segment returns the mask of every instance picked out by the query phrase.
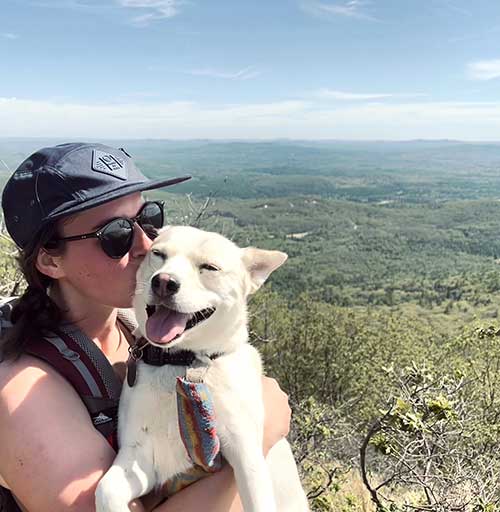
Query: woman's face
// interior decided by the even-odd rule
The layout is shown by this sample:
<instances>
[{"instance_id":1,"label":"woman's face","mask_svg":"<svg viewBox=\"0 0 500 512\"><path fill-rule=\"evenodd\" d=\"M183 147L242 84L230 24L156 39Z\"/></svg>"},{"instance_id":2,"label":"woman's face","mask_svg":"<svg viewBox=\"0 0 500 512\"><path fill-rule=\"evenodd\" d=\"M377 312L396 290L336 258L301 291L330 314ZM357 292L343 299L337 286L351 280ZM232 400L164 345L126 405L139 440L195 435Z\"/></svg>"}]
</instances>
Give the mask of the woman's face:
<instances>
[{"instance_id":1,"label":"woman's face","mask_svg":"<svg viewBox=\"0 0 500 512\"><path fill-rule=\"evenodd\" d=\"M99 240L95 238L66 242L63 253L59 258L59 263L63 272L58 282L64 297L68 298L67 294L76 294L77 298L114 307L131 307L132 299L135 287L135 278L138 267L152 243L139 226L135 223L134 230L134 239L130 251L120 259L113 259L106 255L102 249ZM94 231L116 217L123 217L132 218L136 216L144 202L140 193L135 193L80 213L61 223L58 234L62 237L78 235Z\"/></svg>"}]
</instances>

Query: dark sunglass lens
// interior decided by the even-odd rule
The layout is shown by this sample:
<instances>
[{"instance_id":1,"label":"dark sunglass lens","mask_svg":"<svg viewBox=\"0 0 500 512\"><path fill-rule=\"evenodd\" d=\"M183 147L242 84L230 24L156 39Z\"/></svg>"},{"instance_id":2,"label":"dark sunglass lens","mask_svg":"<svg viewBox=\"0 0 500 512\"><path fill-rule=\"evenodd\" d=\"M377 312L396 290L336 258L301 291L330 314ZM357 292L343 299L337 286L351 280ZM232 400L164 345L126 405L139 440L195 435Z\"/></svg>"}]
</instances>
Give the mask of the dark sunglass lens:
<instances>
[{"instance_id":1,"label":"dark sunglass lens","mask_svg":"<svg viewBox=\"0 0 500 512\"><path fill-rule=\"evenodd\" d=\"M137 221L141 228L152 241L157 237L159 228L163 227L164 218L163 205L153 202L149 202L144 204L143 208L137 218Z\"/></svg>"},{"instance_id":2,"label":"dark sunglass lens","mask_svg":"<svg viewBox=\"0 0 500 512\"><path fill-rule=\"evenodd\" d=\"M137 219L138 223L142 226L147 225L151 226L156 229L160 229L163 225L164 218L164 214L162 205L155 202L146 202Z\"/></svg>"},{"instance_id":3,"label":"dark sunglass lens","mask_svg":"<svg viewBox=\"0 0 500 512\"><path fill-rule=\"evenodd\" d=\"M109 223L102 229L99 237L101 242L102 247L105 253L112 258L118 259L123 257L131 248L133 240L133 225L128 219L116 219Z\"/></svg>"}]
</instances>

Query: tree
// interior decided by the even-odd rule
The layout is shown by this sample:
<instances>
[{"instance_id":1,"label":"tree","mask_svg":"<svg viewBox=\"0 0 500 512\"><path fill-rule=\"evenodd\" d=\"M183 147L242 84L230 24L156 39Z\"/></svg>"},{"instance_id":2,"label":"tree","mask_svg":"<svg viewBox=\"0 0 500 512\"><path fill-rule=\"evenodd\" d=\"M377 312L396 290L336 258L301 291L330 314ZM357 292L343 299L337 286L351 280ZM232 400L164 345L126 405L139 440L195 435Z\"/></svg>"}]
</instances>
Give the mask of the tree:
<instances>
[{"instance_id":1,"label":"tree","mask_svg":"<svg viewBox=\"0 0 500 512\"><path fill-rule=\"evenodd\" d=\"M500 441L498 435L500 431L500 419L490 428L485 424L484 411L479 400L485 390L475 378L458 372L453 375L439 375L422 366L413 365L399 372L388 370L394 379L395 391L390 403L368 430L360 449L360 464L364 482L378 511L475 512L494 512L500 504Z\"/></svg>"}]
</instances>

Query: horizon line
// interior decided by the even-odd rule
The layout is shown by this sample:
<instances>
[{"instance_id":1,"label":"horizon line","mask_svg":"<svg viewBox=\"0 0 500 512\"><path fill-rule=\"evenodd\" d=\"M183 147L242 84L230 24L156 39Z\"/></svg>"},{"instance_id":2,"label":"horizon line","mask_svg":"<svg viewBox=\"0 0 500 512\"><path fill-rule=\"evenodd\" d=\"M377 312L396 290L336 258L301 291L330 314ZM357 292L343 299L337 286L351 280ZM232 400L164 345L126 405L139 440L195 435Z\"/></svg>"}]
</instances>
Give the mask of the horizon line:
<instances>
[{"instance_id":1,"label":"horizon line","mask_svg":"<svg viewBox=\"0 0 500 512\"><path fill-rule=\"evenodd\" d=\"M114 141L151 141L158 142L162 141L167 142L211 142L218 143L225 142L229 143L234 142L259 143L280 142L311 142L366 143L465 143L463 144L474 143L500 144L500 139L466 139L442 138L381 139L374 139L368 138L364 139L336 138L289 138L285 137L265 138L212 138L208 137L204 138L175 138L153 137L85 137L49 136L28 136L24 137L14 136L0 136L0 141L56 140L75 141L101 141L105 140Z\"/></svg>"}]
</instances>

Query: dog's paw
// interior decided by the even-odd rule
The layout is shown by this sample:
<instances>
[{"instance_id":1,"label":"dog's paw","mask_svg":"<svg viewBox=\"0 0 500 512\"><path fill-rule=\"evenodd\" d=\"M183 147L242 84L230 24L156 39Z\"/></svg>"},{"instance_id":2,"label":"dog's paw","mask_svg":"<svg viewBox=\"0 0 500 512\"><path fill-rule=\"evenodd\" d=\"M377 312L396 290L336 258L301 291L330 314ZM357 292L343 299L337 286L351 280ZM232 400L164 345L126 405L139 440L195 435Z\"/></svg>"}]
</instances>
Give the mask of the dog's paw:
<instances>
[{"instance_id":1,"label":"dog's paw","mask_svg":"<svg viewBox=\"0 0 500 512\"><path fill-rule=\"evenodd\" d=\"M101 483L97 487L95 495L95 500L96 512L130 512L128 505L120 496L106 489L106 486Z\"/></svg>"}]
</instances>

